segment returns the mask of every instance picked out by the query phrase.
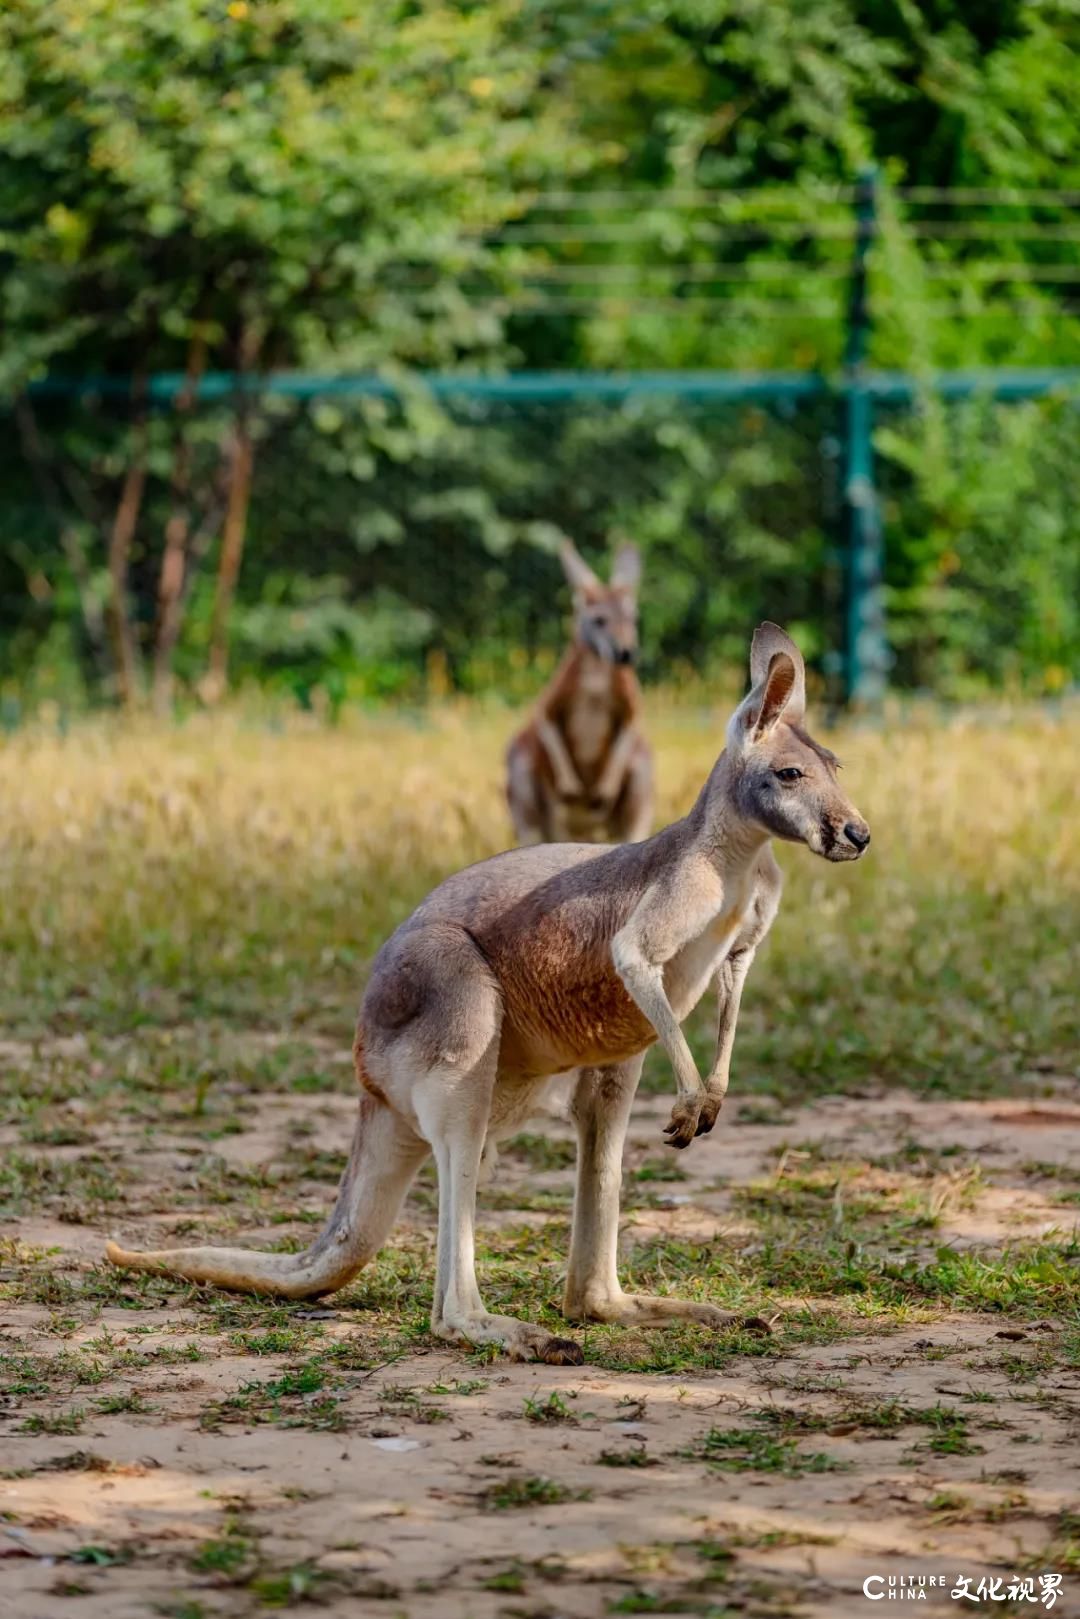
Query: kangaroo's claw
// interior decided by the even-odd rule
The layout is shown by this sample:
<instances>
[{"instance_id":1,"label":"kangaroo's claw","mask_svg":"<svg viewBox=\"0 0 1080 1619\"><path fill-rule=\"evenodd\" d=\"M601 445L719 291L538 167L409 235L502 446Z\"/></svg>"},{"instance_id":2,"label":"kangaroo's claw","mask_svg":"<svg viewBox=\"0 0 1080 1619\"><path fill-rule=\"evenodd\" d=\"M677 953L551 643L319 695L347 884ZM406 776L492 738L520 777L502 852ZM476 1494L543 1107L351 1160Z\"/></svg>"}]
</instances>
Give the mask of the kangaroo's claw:
<instances>
[{"instance_id":1,"label":"kangaroo's claw","mask_svg":"<svg viewBox=\"0 0 1080 1619\"><path fill-rule=\"evenodd\" d=\"M702 1102L696 1098L688 1100L678 1100L672 1110L671 1120L664 1130L667 1140L666 1145L679 1149L687 1147L697 1133Z\"/></svg>"}]
</instances>

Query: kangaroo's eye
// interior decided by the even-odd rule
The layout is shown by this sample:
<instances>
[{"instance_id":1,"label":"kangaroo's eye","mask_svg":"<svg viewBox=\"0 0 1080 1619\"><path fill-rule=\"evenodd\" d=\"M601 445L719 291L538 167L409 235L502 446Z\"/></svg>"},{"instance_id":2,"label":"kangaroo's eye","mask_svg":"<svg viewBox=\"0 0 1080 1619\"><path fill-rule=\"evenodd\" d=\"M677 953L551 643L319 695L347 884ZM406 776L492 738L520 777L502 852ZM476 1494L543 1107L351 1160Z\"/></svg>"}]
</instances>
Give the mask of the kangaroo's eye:
<instances>
[{"instance_id":1,"label":"kangaroo's eye","mask_svg":"<svg viewBox=\"0 0 1080 1619\"><path fill-rule=\"evenodd\" d=\"M787 783L793 782L803 777L803 772L796 767L786 767L775 771L776 777L781 781Z\"/></svg>"}]
</instances>

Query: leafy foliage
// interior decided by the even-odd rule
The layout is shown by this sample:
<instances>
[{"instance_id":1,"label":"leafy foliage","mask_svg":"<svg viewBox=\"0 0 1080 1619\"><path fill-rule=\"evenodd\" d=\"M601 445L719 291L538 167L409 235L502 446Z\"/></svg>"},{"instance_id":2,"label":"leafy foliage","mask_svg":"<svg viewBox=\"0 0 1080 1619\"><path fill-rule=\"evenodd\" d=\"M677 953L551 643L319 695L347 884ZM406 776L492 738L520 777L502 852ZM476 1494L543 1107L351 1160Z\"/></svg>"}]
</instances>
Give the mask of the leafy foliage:
<instances>
[{"instance_id":1,"label":"leafy foliage","mask_svg":"<svg viewBox=\"0 0 1080 1619\"><path fill-rule=\"evenodd\" d=\"M919 7L876 0L688 0L379 4L336 0L162 0L13 0L0 17L0 381L18 448L0 483L0 677L15 700L110 690L133 702L149 682L165 707L175 686L213 696L228 669L336 710L353 695L536 686L558 642L552 540L565 529L596 554L619 532L646 549L648 674L726 663L754 613L788 619L820 662L836 638L836 424L822 408L713 410L641 395L618 407L508 410L466 398L442 407L406 380L413 368L834 368L841 363L854 171L873 162L883 176L881 237L872 254L873 362L929 378L935 367L1080 361L1071 215L1046 201L1047 188L1080 188L1080 152L1071 111L1079 62L1070 4ZM917 408L879 421L896 681L960 694L1003 681L1053 693L1074 678L1080 653L1069 412L1060 404L944 406L928 391ZM267 368L383 369L402 383L399 398L297 405L248 391ZM27 393L28 383L65 374L113 380L79 404ZM204 371L239 373L243 387L193 406ZM910 186L977 188L970 207L897 193ZM169 409L156 408L143 379L164 371L184 380Z\"/></svg>"}]
</instances>

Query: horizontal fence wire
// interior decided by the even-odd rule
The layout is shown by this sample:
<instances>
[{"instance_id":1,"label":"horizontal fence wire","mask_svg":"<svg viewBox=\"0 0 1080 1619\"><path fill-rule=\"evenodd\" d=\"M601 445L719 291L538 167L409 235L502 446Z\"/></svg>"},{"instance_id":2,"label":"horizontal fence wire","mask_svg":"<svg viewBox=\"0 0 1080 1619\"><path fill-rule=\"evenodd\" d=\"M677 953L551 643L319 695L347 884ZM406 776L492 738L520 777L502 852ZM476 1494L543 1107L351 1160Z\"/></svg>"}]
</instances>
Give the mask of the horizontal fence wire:
<instances>
[{"instance_id":1,"label":"horizontal fence wire","mask_svg":"<svg viewBox=\"0 0 1080 1619\"><path fill-rule=\"evenodd\" d=\"M535 210L636 206L662 201L665 205L685 207L717 206L747 204L774 206L795 202L817 205L824 201L851 204L856 197L856 188L849 184L810 189L791 187L709 189L637 187L536 192L527 198L528 207ZM1080 190L1064 188L900 186L892 194L906 203L960 206L1013 206L1080 207Z\"/></svg>"},{"instance_id":2,"label":"horizontal fence wire","mask_svg":"<svg viewBox=\"0 0 1080 1619\"><path fill-rule=\"evenodd\" d=\"M851 274L847 264L813 265L759 261L744 264L664 263L643 264L615 263L580 265L554 264L523 268L520 273L520 280L559 283L621 284L635 277L666 278L696 283L767 282L803 279L846 280ZM928 264L922 272L926 279L944 281L973 277L979 279L1067 281L1080 281L1080 264L1044 264L1028 262L975 261L958 265ZM468 290L467 282L458 283L461 290Z\"/></svg>"},{"instance_id":3,"label":"horizontal fence wire","mask_svg":"<svg viewBox=\"0 0 1080 1619\"><path fill-rule=\"evenodd\" d=\"M840 362L829 327L842 334L847 316L846 288L861 244L868 244L865 290L874 313L886 323L904 313L987 330L987 322L1071 322L1080 311L1072 290L1080 285L1080 192L1071 188L899 187L885 195L875 184L876 207L869 218L859 216L859 187L649 190L637 187L555 191L522 199L521 215L488 238L512 286L495 288L466 273L453 292L473 312L503 319L558 320L693 322L707 316L780 330L784 322L806 322L818 365ZM893 250L905 242L914 250L914 262L895 258Z\"/></svg>"},{"instance_id":4,"label":"horizontal fence wire","mask_svg":"<svg viewBox=\"0 0 1080 1619\"><path fill-rule=\"evenodd\" d=\"M374 398L391 399L428 391L434 398L508 402L571 399L624 400L638 396L721 402L784 401L845 396L854 385L881 401L910 402L929 392L945 398L1037 398L1055 394L1067 396L1080 392L1080 366L1036 368L967 368L930 373L919 378L900 372L869 370L855 383L810 372L645 371L641 372L515 372L497 375L414 372L391 377L375 373L333 374L284 370L254 377L222 372L204 373L195 394L204 403L245 393L293 399ZM126 377L67 377L56 375L29 384L30 398L130 399L132 381ZM152 403L171 403L190 385L183 373L156 373L145 378L144 397Z\"/></svg>"}]
</instances>

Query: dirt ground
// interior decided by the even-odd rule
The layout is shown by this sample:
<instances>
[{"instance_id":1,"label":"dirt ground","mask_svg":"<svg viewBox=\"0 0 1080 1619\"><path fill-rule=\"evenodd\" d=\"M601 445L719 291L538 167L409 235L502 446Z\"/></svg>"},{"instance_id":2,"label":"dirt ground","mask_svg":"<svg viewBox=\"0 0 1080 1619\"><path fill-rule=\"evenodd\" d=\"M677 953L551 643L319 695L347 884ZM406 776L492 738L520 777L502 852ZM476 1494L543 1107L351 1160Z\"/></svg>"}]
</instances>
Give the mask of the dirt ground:
<instances>
[{"instance_id":1,"label":"dirt ground","mask_svg":"<svg viewBox=\"0 0 1080 1619\"><path fill-rule=\"evenodd\" d=\"M659 1145L668 1097L639 1096L628 1152L622 1251L660 1289L715 1296L736 1264L770 1297L774 1337L710 1346L698 1328L636 1342L610 1329L574 1330L586 1349L584 1369L523 1365L438 1344L426 1336L434 1214L430 1177L418 1184L393 1247L367 1279L317 1307L237 1299L97 1268L106 1233L153 1244L231 1231L254 1243L306 1242L329 1203L354 1113L340 1053L313 1045L253 1098L218 1086L209 1114L167 1091L117 1117L102 1094L61 1083L36 1142L10 1127L2 1136L20 1179L21 1216L3 1224L0 1431L0 1615L7 1619L248 1616L272 1609L412 1619L585 1619L624 1613L815 1615L874 1612L862 1588L868 1576L925 1576L923 1611L968 1610L950 1596L959 1576L1003 1581L981 1606L1042 1612L1057 1580L1059 1614L1080 1603L1080 1347L1075 1316L1030 1304L1075 1259L1080 1093L1075 1081L1042 1075L1021 1100L926 1100L896 1090L785 1107L735 1097L714 1134L674 1161ZM569 1126L545 1120L503 1154L482 1210L481 1284L498 1307L532 1314L556 1301L572 1178ZM808 1221L822 1252L874 1251L878 1275L889 1279L891 1258L960 1265L956 1299L809 1282L801 1292L768 1224L778 1208ZM123 1043L89 1052L76 1038L53 1049L6 1047L10 1073L114 1070L136 1061ZM1012 1578L1031 1581L1035 1601L1004 1601ZM303 1074L331 1069L329 1089Z\"/></svg>"}]
</instances>

